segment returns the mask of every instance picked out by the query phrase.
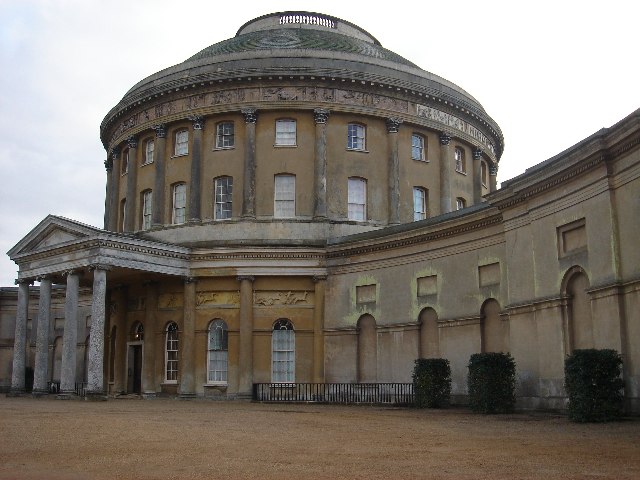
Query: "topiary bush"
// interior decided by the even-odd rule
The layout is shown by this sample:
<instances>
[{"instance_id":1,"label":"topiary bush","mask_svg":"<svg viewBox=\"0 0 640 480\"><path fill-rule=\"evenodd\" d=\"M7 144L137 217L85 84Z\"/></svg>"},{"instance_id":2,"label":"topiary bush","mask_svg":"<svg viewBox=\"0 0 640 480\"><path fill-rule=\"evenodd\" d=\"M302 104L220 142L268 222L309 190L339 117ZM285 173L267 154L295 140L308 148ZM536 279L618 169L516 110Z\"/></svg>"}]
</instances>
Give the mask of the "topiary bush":
<instances>
[{"instance_id":1,"label":"topiary bush","mask_svg":"<svg viewBox=\"0 0 640 480\"><path fill-rule=\"evenodd\" d=\"M421 358L415 360L413 375L413 380L415 395L415 405L419 408L442 408L449 405L451 392L451 371L448 359L438 358L427 359Z\"/></svg>"},{"instance_id":2,"label":"topiary bush","mask_svg":"<svg viewBox=\"0 0 640 480\"><path fill-rule=\"evenodd\" d=\"M513 412L515 405L515 362L509 353L480 353L471 355L468 367L468 387L471 410L475 412L488 414Z\"/></svg>"},{"instance_id":3,"label":"topiary bush","mask_svg":"<svg viewBox=\"0 0 640 480\"><path fill-rule=\"evenodd\" d=\"M565 386L569 400L569 420L576 422L605 422L620 418L623 413L623 390L624 384L621 377L622 363L622 358L614 349L577 349L565 361Z\"/></svg>"}]
</instances>

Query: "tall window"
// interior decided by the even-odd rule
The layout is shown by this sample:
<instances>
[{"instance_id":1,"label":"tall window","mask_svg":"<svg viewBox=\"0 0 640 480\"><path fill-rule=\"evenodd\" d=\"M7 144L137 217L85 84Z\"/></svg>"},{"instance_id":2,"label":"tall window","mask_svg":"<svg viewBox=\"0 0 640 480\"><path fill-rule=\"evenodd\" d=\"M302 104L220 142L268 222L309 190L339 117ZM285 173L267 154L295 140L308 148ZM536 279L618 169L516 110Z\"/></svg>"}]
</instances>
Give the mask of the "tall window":
<instances>
[{"instance_id":1,"label":"tall window","mask_svg":"<svg viewBox=\"0 0 640 480\"><path fill-rule=\"evenodd\" d=\"M454 152L455 165L455 169L457 172L464 173L466 172L466 163L465 159L464 150L459 147L455 147Z\"/></svg>"},{"instance_id":2,"label":"tall window","mask_svg":"<svg viewBox=\"0 0 640 480\"><path fill-rule=\"evenodd\" d=\"M215 206L214 217L216 220L232 218L232 198L233 178L229 176L224 176L216 179L214 183L215 193Z\"/></svg>"},{"instance_id":3,"label":"tall window","mask_svg":"<svg viewBox=\"0 0 640 480\"><path fill-rule=\"evenodd\" d=\"M144 164L146 164L153 163L154 159L154 151L155 145L154 140L150 139L152 140L147 140L145 144L145 155Z\"/></svg>"},{"instance_id":4,"label":"tall window","mask_svg":"<svg viewBox=\"0 0 640 480\"><path fill-rule=\"evenodd\" d=\"M280 319L274 324L272 336L272 382L277 383L293 383L295 380L295 334L292 323L287 319Z\"/></svg>"},{"instance_id":5,"label":"tall window","mask_svg":"<svg viewBox=\"0 0 640 480\"><path fill-rule=\"evenodd\" d=\"M143 192L142 212L142 230L148 230L151 228L152 216L152 190L147 190Z\"/></svg>"},{"instance_id":6,"label":"tall window","mask_svg":"<svg viewBox=\"0 0 640 480\"><path fill-rule=\"evenodd\" d=\"M276 128L275 145L296 146L296 121L291 119L284 119L282 120L276 120Z\"/></svg>"},{"instance_id":7,"label":"tall window","mask_svg":"<svg viewBox=\"0 0 640 480\"><path fill-rule=\"evenodd\" d=\"M412 134L412 159L414 160L425 161L425 138L418 134Z\"/></svg>"},{"instance_id":8,"label":"tall window","mask_svg":"<svg viewBox=\"0 0 640 480\"><path fill-rule=\"evenodd\" d=\"M356 221L366 221L366 180L359 178L348 178L348 219Z\"/></svg>"},{"instance_id":9,"label":"tall window","mask_svg":"<svg viewBox=\"0 0 640 480\"><path fill-rule=\"evenodd\" d=\"M222 149L225 148L233 148L235 144L234 129L234 122L221 122L217 124L216 131L216 148Z\"/></svg>"},{"instance_id":10,"label":"tall window","mask_svg":"<svg viewBox=\"0 0 640 480\"><path fill-rule=\"evenodd\" d=\"M128 173L129 163L129 149L125 149L122 155L121 174L123 175Z\"/></svg>"},{"instance_id":11,"label":"tall window","mask_svg":"<svg viewBox=\"0 0 640 480\"><path fill-rule=\"evenodd\" d=\"M274 217L281 218L289 218L295 216L295 175L276 175L275 178L274 205Z\"/></svg>"},{"instance_id":12,"label":"tall window","mask_svg":"<svg viewBox=\"0 0 640 480\"><path fill-rule=\"evenodd\" d=\"M186 215L186 183L180 183L173 186L173 199L172 224L180 224L185 223Z\"/></svg>"},{"instance_id":13,"label":"tall window","mask_svg":"<svg viewBox=\"0 0 640 480\"><path fill-rule=\"evenodd\" d=\"M124 232L126 227L126 199L122 199L120 205L120 209L121 227L121 231Z\"/></svg>"},{"instance_id":14,"label":"tall window","mask_svg":"<svg viewBox=\"0 0 640 480\"><path fill-rule=\"evenodd\" d=\"M176 322L172 322L167 325L165 333L165 383L177 383L178 367L178 328Z\"/></svg>"},{"instance_id":15,"label":"tall window","mask_svg":"<svg viewBox=\"0 0 640 480\"><path fill-rule=\"evenodd\" d=\"M222 319L216 319L210 323L208 333L208 368L207 383L227 383L228 359L228 330L227 325Z\"/></svg>"},{"instance_id":16,"label":"tall window","mask_svg":"<svg viewBox=\"0 0 640 480\"><path fill-rule=\"evenodd\" d=\"M413 190L414 219L414 221L422 220L427 218L427 193L426 189L419 187L414 187Z\"/></svg>"},{"instance_id":17,"label":"tall window","mask_svg":"<svg viewBox=\"0 0 640 480\"><path fill-rule=\"evenodd\" d=\"M466 200L463 198L460 197L456 198L456 209L459 210L460 210L466 207Z\"/></svg>"},{"instance_id":18,"label":"tall window","mask_svg":"<svg viewBox=\"0 0 640 480\"><path fill-rule=\"evenodd\" d=\"M366 132L365 126L358 124L348 124L348 129L347 148L355 150L365 150L366 140L365 136Z\"/></svg>"},{"instance_id":19,"label":"tall window","mask_svg":"<svg viewBox=\"0 0 640 480\"><path fill-rule=\"evenodd\" d=\"M188 130L181 130L175 133L175 155L177 156L184 155L188 154Z\"/></svg>"},{"instance_id":20,"label":"tall window","mask_svg":"<svg viewBox=\"0 0 640 480\"><path fill-rule=\"evenodd\" d=\"M482 161L481 162L481 175L482 183L485 187L487 184L487 166L486 162Z\"/></svg>"}]
</instances>

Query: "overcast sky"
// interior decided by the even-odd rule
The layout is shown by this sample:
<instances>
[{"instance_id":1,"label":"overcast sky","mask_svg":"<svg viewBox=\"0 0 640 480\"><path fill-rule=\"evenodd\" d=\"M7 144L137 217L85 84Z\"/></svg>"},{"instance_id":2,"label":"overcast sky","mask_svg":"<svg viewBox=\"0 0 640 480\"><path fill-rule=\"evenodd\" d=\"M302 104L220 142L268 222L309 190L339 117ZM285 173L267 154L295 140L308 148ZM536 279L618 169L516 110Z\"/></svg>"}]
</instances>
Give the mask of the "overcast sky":
<instances>
[{"instance_id":1,"label":"overcast sky","mask_svg":"<svg viewBox=\"0 0 640 480\"><path fill-rule=\"evenodd\" d=\"M357 24L377 38L382 45L429 71L452 81L474 96L503 130L506 147L500 163L498 182L509 179L535 164L544 161L604 127L609 127L640 107L640 75L638 23L640 4L637 0L512 2L488 0L393 2L297 1L125 0L0 0L0 286L12 286L18 267L4 254L51 212L102 228L106 176L103 162L107 156L99 139L99 125L106 114L136 82L160 70L181 62L207 46L234 36L240 26L259 15L286 10L306 10L329 14Z\"/></svg>"}]
</instances>

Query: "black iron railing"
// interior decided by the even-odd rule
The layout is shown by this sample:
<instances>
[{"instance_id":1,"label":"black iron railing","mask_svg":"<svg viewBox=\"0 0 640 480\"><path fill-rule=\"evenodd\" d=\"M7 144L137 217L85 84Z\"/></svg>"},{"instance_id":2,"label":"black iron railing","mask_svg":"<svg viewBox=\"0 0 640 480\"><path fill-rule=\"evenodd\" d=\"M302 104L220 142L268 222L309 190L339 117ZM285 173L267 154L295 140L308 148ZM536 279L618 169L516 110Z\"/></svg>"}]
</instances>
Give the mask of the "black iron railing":
<instances>
[{"instance_id":1,"label":"black iron railing","mask_svg":"<svg viewBox=\"0 0 640 480\"><path fill-rule=\"evenodd\" d=\"M414 389L412 383L258 383L253 385L253 400L265 402L309 402L339 404L386 404L404 406L414 404Z\"/></svg>"},{"instance_id":2,"label":"black iron railing","mask_svg":"<svg viewBox=\"0 0 640 480\"><path fill-rule=\"evenodd\" d=\"M57 394L61 393L61 383L58 381L47 382L47 390L49 394ZM74 389L75 395L83 398L86 394L86 386L87 386L86 382L75 382Z\"/></svg>"}]
</instances>

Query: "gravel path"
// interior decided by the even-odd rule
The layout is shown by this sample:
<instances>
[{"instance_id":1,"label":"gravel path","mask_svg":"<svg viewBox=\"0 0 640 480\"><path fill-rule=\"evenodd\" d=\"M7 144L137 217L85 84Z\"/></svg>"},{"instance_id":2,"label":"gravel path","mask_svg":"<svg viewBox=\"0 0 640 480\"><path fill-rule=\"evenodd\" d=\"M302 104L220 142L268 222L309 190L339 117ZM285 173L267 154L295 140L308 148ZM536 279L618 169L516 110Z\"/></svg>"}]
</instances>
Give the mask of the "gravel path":
<instances>
[{"instance_id":1,"label":"gravel path","mask_svg":"<svg viewBox=\"0 0 640 480\"><path fill-rule=\"evenodd\" d=\"M453 409L443 411L339 406L266 404L241 402L185 401L162 399L146 401L132 399L92 402L0 397L0 479L242 479L246 478L267 479L374 479L419 478L442 479L640 479L640 418L609 424L572 424L562 416L535 414L488 416L474 415L465 410Z\"/></svg>"}]
</instances>

